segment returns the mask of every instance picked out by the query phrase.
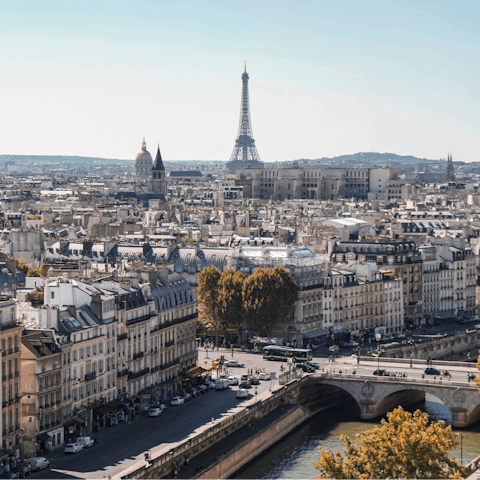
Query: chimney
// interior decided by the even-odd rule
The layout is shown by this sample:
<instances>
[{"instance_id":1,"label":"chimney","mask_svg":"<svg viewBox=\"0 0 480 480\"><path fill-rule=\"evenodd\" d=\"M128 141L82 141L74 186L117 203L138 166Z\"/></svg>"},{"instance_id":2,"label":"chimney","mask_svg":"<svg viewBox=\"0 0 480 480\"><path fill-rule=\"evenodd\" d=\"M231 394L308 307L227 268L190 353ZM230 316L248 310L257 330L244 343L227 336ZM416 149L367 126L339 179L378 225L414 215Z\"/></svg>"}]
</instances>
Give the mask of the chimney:
<instances>
[{"instance_id":1,"label":"chimney","mask_svg":"<svg viewBox=\"0 0 480 480\"><path fill-rule=\"evenodd\" d=\"M7 268L12 274L14 276L16 276L16 261L14 260L9 260L5 262L5 264Z\"/></svg>"},{"instance_id":2,"label":"chimney","mask_svg":"<svg viewBox=\"0 0 480 480\"><path fill-rule=\"evenodd\" d=\"M103 313L102 306L101 295L97 293L92 295L92 301L91 299L90 309L93 314L97 319L102 320L103 318L102 311Z\"/></svg>"},{"instance_id":3,"label":"chimney","mask_svg":"<svg viewBox=\"0 0 480 480\"><path fill-rule=\"evenodd\" d=\"M161 279L165 286L169 285L168 284L168 268L163 266L157 268L158 275L157 276Z\"/></svg>"},{"instance_id":4,"label":"chimney","mask_svg":"<svg viewBox=\"0 0 480 480\"><path fill-rule=\"evenodd\" d=\"M158 270L154 269L148 272L149 279L149 282L153 288L156 288L157 286L157 271Z\"/></svg>"},{"instance_id":5,"label":"chimney","mask_svg":"<svg viewBox=\"0 0 480 480\"><path fill-rule=\"evenodd\" d=\"M71 316L72 315L75 319L77 315L77 310L75 305L67 305L67 309Z\"/></svg>"}]
</instances>

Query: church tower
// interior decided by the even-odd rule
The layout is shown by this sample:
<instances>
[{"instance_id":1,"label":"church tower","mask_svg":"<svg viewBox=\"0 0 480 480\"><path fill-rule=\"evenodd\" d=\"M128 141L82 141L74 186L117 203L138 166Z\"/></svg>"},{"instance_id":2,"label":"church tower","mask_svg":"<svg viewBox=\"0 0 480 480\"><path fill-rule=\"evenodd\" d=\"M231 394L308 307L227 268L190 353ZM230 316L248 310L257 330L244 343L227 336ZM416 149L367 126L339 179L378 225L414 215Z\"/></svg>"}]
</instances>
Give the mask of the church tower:
<instances>
[{"instance_id":1,"label":"church tower","mask_svg":"<svg viewBox=\"0 0 480 480\"><path fill-rule=\"evenodd\" d=\"M148 193L156 193L163 194L166 199L167 195L167 187L165 175L165 170L162 159L160 151L158 146L154 164L151 170L151 174L148 183Z\"/></svg>"},{"instance_id":2,"label":"church tower","mask_svg":"<svg viewBox=\"0 0 480 480\"><path fill-rule=\"evenodd\" d=\"M447 159L447 164L446 164L444 180L447 182L453 182L456 180L454 170L453 164L452 155L453 154L449 153Z\"/></svg>"}]
</instances>

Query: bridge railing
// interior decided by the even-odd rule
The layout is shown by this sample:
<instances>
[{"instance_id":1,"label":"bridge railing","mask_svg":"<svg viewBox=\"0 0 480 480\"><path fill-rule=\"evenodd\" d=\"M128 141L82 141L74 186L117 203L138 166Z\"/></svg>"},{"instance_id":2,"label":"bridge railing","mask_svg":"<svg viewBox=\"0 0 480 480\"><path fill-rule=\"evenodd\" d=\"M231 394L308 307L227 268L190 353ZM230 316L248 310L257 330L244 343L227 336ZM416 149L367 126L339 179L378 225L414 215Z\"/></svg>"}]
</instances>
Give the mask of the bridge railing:
<instances>
[{"instance_id":1,"label":"bridge railing","mask_svg":"<svg viewBox=\"0 0 480 480\"><path fill-rule=\"evenodd\" d=\"M460 387L463 389L477 390L478 388L474 382L470 383L464 382L457 382L449 380L443 380L440 378L435 379L431 378L420 379L409 377L379 376L342 373L317 372L317 373L306 374L303 378L307 378L309 376L325 378L345 379L361 381L359 380L367 381L399 383L412 384L412 383L426 385L424 384L430 385L452 387Z\"/></svg>"}]
</instances>

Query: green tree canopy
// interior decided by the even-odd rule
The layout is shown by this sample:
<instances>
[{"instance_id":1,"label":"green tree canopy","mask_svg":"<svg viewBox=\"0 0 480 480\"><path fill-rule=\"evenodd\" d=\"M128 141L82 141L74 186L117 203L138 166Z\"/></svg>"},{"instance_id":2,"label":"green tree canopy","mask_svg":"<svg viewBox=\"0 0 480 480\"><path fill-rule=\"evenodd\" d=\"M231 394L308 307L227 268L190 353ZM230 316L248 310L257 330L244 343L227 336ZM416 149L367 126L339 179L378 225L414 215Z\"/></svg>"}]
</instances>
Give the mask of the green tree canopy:
<instances>
[{"instance_id":1,"label":"green tree canopy","mask_svg":"<svg viewBox=\"0 0 480 480\"><path fill-rule=\"evenodd\" d=\"M297 287L290 274L282 267L275 267L274 269L266 268L261 268L245 279L243 289L243 298L246 322L248 326L259 332L269 333L273 327L285 321L286 317L290 312L297 298Z\"/></svg>"},{"instance_id":2,"label":"green tree canopy","mask_svg":"<svg viewBox=\"0 0 480 480\"><path fill-rule=\"evenodd\" d=\"M220 314L223 322L224 322L233 328L237 329L239 341L241 341L241 331L244 326L245 317L244 310L242 292L244 281L244 275L239 271L233 271L231 268L221 273L218 290L220 309Z\"/></svg>"},{"instance_id":3,"label":"green tree canopy","mask_svg":"<svg viewBox=\"0 0 480 480\"><path fill-rule=\"evenodd\" d=\"M457 478L465 478L465 470L455 458L449 458L449 452L457 442L458 434L452 432L450 427L446 427L443 421L429 422L427 413L417 410L412 414L399 407L387 414L387 420L382 420L381 426L357 434L353 443L346 434L341 437L345 446L344 454L319 448L320 458L314 467L320 472L316 478L357 479L417 479L432 478L438 479Z\"/></svg>"},{"instance_id":4,"label":"green tree canopy","mask_svg":"<svg viewBox=\"0 0 480 480\"><path fill-rule=\"evenodd\" d=\"M204 268L199 274L199 284L197 289L198 297L197 307L200 321L208 328L215 330L217 344L218 346L218 336L222 321L220 314L220 306L218 288L219 287L220 273L218 269L214 266Z\"/></svg>"}]
</instances>

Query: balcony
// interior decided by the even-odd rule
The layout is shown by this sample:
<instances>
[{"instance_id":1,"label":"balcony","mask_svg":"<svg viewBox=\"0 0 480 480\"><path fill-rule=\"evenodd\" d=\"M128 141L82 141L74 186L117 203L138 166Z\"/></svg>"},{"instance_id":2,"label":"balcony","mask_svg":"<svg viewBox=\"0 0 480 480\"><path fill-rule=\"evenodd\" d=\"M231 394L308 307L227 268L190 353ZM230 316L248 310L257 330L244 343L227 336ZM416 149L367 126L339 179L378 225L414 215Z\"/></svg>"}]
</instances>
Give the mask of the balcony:
<instances>
[{"instance_id":1,"label":"balcony","mask_svg":"<svg viewBox=\"0 0 480 480\"><path fill-rule=\"evenodd\" d=\"M85 374L85 380L86 382L91 381L95 379L96 379L96 372L90 372L92 373Z\"/></svg>"},{"instance_id":2,"label":"balcony","mask_svg":"<svg viewBox=\"0 0 480 480\"><path fill-rule=\"evenodd\" d=\"M129 374L131 372L127 369L125 369L117 373L117 378L120 378L125 376Z\"/></svg>"},{"instance_id":3,"label":"balcony","mask_svg":"<svg viewBox=\"0 0 480 480\"><path fill-rule=\"evenodd\" d=\"M165 348L168 348L174 346L175 342L175 340L169 340L171 341L165 342Z\"/></svg>"},{"instance_id":4,"label":"balcony","mask_svg":"<svg viewBox=\"0 0 480 480\"><path fill-rule=\"evenodd\" d=\"M141 322L146 321L156 316L156 314L150 313L149 314L139 317L131 319L126 321L126 325L130 326Z\"/></svg>"},{"instance_id":5,"label":"balcony","mask_svg":"<svg viewBox=\"0 0 480 480\"><path fill-rule=\"evenodd\" d=\"M137 353L133 355L133 360L136 360L142 358L144 354L142 353L144 352L137 352Z\"/></svg>"},{"instance_id":6,"label":"balcony","mask_svg":"<svg viewBox=\"0 0 480 480\"><path fill-rule=\"evenodd\" d=\"M117 341L122 341L127 339L127 333L123 333L117 336Z\"/></svg>"},{"instance_id":7,"label":"balcony","mask_svg":"<svg viewBox=\"0 0 480 480\"><path fill-rule=\"evenodd\" d=\"M150 372L150 368L146 368L138 372L131 372L129 375L128 379L130 380L142 377L142 376L146 375Z\"/></svg>"},{"instance_id":8,"label":"balcony","mask_svg":"<svg viewBox=\"0 0 480 480\"><path fill-rule=\"evenodd\" d=\"M179 360L178 358L170 362L166 363L162 365L160 365L161 370L165 370L179 364Z\"/></svg>"}]
</instances>

